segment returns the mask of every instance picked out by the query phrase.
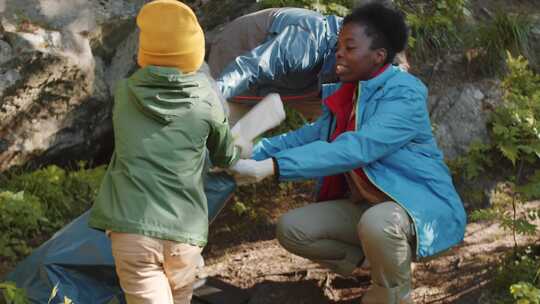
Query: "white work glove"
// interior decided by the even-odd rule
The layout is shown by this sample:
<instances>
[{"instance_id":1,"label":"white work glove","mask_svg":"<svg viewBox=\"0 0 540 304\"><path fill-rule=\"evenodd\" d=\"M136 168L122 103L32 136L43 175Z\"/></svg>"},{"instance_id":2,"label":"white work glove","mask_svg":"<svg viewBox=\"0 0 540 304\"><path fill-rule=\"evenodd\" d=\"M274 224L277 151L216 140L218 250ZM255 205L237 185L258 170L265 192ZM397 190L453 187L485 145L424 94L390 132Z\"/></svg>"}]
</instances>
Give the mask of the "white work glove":
<instances>
[{"instance_id":1,"label":"white work glove","mask_svg":"<svg viewBox=\"0 0 540 304\"><path fill-rule=\"evenodd\" d=\"M252 141L247 139L243 136L242 135L240 131L241 129L241 122L238 122L231 130L234 140L234 145L240 148L241 152L240 153L240 158L245 159L250 159L252 156L253 147L253 143Z\"/></svg>"},{"instance_id":2,"label":"white work glove","mask_svg":"<svg viewBox=\"0 0 540 304\"><path fill-rule=\"evenodd\" d=\"M240 157L244 159L248 159L252 157L253 141L255 138L264 132L279 125L285 118L285 111L279 94L275 93L271 93L266 96L258 103L245 115L237 122L231 130L234 140L234 144L241 149Z\"/></svg>"},{"instance_id":3,"label":"white work glove","mask_svg":"<svg viewBox=\"0 0 540 304\"><path fill-rule=\"evenodd\" d=\"M274 165L273 161L270 157L269 159L258 161L250 159L242 159L238 160L236 164L229 168L233 175L238 185L243 185L251 183L255 183L260 181L267 177L275 174L274 169Z\"/></svg>"},{"instance_id":4,"label":"white work glove","mask_svg":"<svg viewBox=\"0 0 540 304\"><path fill-rule=\"evenodd\" d=\"M270 93L259 102L235 124L232 130L233 134L238 134L248 141L252 141L264 132L277 126L285 119L286 114L279 94L275 93Z\"/></svg>"}]
</instances>

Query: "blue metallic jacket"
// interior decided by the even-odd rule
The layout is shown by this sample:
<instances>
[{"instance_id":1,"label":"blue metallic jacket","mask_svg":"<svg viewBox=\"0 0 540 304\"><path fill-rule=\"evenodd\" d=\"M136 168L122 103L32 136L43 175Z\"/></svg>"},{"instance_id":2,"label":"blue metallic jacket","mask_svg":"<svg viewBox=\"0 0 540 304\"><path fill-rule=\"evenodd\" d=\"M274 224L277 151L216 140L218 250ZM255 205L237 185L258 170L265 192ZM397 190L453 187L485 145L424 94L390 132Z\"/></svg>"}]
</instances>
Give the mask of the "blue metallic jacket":
<instances>
[{"instance_id":1,"label":"blue metallic jacket","mask_svg":"<svg viewBox=\"0 0 540 304\"><path fill-rule=\"evenodd\" d=\"M269 29L269 34L264 43L245 54L238 57L226 67L218 79L217 83L225 98L231 98L255 86L274 86L297 89L305 89L329 77L333 73L335 62L335 49L342 18L333 15L325 16L310 10L298 8L288 8L278 10Z\"/></svg>"},{"instance_id":2,"label":"blue metallic jacket","mask_svg":"<svg viewBox=\"0 0 540 304\"><path fill-rule=\"evenodd\" d=\"M295 180L321 177L343 173L356 168L363 168L369 180L405 209L413 220L417 239L416 244L416 254L418 258L434 255L462 241L466 223L466 215L461 201L453 185L449 171L444 162L442 153L438 148L432 132L426 104L427 90L420 80L396 67L392 66L375 78L359 82L356 112L356 131L344 132L332 142L327 141L335 126L335 119L327 107L323 104L323 114L314 122L288 133L260 141L254 149L254 159L260 160L273 156L278 162L280 180ZM323 86L323 95L328 96L338 88L339 84Z\"/></svg>"}]
</instances>

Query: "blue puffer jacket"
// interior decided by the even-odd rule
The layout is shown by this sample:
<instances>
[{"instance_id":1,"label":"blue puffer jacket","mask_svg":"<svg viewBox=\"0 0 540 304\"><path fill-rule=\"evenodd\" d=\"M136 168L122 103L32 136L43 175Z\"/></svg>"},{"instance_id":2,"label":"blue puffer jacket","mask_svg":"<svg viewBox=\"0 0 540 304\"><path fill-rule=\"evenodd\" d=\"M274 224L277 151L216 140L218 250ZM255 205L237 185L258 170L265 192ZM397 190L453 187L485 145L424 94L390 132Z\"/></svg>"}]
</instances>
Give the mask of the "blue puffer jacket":
<instances>
[{"instance_id":1,"label":"blue puffer jacket","mask_svg":"<svg viewBox=\"0 0 540 304\"><path fill-rule=\"evenodd\" d=\"M254 149L254 159L259 160L274 157L278 163L280 180L295 180L322 177L346 172L362 166L370 181L406 210L414 222L417 239L416 253L418 258L434 255L462 241L466 223L466 215L461 201L453 185L449 171L444 163L442 153L438 148L432 132L426 104L427 90L420 80L396 67L392 66L375 78L359 83L356 115L357 119L356 131L346 132L337 137L332 143L328 142L329 136L335 127L335 119L327 107L323 105L323 114L314 123L308 124L297 130L261 141ZM327 96L335 91L340 84L323 87L323 94Z\"/></svg>"},{"instance_id":2,"label":"blue puffer jacket","mask_svg":"<svg viewBox=\"0 0 540 304\"><path fill-rule=\"evenodd\" d=\"M342 18L333 15L325 16L310 10L298 8L287 8L277 10L269 30L269 34L264 43L256 47L248 53L238 57L224 69L217 81L218 86L221 90L225 98L230 98L256 86L264 86L268 85L296 89L306 89L318 81L328 78L333 72L335 61L335 49ZM287 76L285 80L283 76Z\"/></svg>"}]
</instances>

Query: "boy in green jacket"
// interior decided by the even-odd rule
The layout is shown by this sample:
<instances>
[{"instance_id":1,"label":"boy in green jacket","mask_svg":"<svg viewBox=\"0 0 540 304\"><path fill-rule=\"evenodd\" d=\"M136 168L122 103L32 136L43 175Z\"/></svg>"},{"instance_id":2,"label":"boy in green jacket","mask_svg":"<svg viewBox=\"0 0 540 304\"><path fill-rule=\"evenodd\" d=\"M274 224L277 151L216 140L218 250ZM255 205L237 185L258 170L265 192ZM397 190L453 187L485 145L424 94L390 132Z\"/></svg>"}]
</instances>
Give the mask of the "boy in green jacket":
<instances>
[{"instance_id":1,"label":"boy in green jacket","mask_svg":"<svg viewBox=\"0 0 540 304\"><path fill-rule=\"evenodd\" d=\"M201 251L207 240L208 227L206 198L203 189L203 170L207 148L213 165L227 168L236 163L240 152L235 146L222 106L206 75L199 72L204 56L204 34L192 10L183 3L173 0L157 0L144 5L137 18L137 24L140 29L138 63L141 68L130 77L119 82L116 89L113 116L115 150L91 213L89 226L109 232L112 243L112 250L120 283L128 303L190 303L196 266L201 259Z\"/></svg>"}]
</instances>

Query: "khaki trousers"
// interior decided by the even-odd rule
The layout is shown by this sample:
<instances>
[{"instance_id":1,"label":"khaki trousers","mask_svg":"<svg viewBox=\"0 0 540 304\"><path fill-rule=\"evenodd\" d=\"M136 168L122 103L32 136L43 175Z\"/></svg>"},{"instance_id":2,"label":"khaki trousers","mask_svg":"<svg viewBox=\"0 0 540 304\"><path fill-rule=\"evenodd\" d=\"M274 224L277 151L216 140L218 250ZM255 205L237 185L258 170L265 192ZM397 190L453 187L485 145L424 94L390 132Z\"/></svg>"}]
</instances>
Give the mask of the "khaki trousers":
<instances>
[{"instance_id":1,"label":"khaki trousers","mask_svg":"<svg viewBox=\"0 0 540 304\"><path fill-rule=\"evenodd\" d=\"M312 204L290 211L281 217L277 225L277 239L284 248L295 254L315 261L346 277L367 257L371 267L372 288L364 295L363 303L372 303L391 304L398 303L409 296L411 289L411 269L412 251L410 243L414 243L414 229L411 224L411 220L404 209L394 202L385 202L373 205L365 203L354 203L350 200L346 199Z\"/></svg>"},{"instance_id":2,"label":"khaki trousers","mask_svg":"<svg viewBox=\"0 0 540 304\"><path fill-rule=\"evenodd\" d=\"M191 300L197 263L201 258L201 247L173 241L157 239L136 234L111 232L110 237L112 241L112 251L116 266L116 271L119 278L121 287L124 292L128 304L189 304Z\"/></svg>"}]
</instances>

